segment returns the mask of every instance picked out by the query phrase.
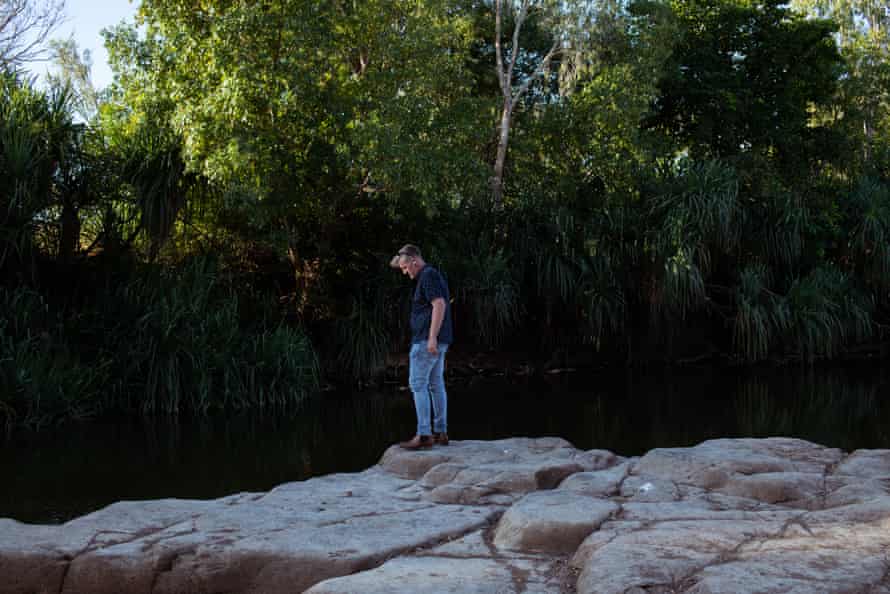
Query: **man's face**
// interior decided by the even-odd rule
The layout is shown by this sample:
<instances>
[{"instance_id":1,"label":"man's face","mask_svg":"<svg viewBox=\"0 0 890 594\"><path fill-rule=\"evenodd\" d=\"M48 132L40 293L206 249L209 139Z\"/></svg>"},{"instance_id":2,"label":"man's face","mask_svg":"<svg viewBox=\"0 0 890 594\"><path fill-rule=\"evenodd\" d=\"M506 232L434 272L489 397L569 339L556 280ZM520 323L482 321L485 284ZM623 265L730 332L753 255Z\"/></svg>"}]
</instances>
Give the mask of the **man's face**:
<instances>
[{"instance_id":1,"label":"man's face","mask_svg":"<svg viewBox=\"0 0 890 594\"><path fill-rule=\"evenodd\" d=\"M402 273L408 276L412 279L414 279L416 275L416 259L410 256L402 255L399 259L399 267Z\"/></svg>"}]
</instances>

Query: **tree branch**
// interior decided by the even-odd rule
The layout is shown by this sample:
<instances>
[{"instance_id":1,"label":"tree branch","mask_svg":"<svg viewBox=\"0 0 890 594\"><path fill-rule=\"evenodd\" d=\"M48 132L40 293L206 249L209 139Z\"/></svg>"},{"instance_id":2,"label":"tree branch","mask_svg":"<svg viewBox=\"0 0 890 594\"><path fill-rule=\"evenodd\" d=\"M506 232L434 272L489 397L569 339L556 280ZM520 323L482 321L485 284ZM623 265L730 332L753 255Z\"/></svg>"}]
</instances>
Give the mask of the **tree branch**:
<instances>
[{"instance_id":1,"label":"tree branch","mask_svg":"<svg viewBox=\"0 0 890 594\"><path fill-rule=\"evenodd\" d=\"M506 76L507 82L507 89L504 89L505 96L508 96L510 91L510 85L512 82L513 70L519 54L519 38L522 25L527 15L530 0L522 0L519 15L514 25L514 29L512 39L512 44L511 57Z\"/></svg>"},{"instance_id":2,"label":"tree branch","mask_svg":"<svg viewBox=\"0 0 890 594\"><path fill-rule=\"evenodd\" d=\"M559 40L557 40L545 56L536 70L526 79L513 96L513 102L516 103L527 91L530 86L537 78L541 77L548 67L550 62L560 50L559 49Z\"/></svg>"},{"instance_id":3,"label":"tree branch","mask_svg":"<svg viewBox=\"0 0 890 594\"><path fill-rule=\"evenodd\" d=\"M47 50L40 47L54 30L64 21L64 0L46 0L30 3L30 0L1 0L0 5L0 63L9 66L40 58Z\"/></svg>"},{"instance_id":4,"label":"tree branch","mask_svg":"<svg viewBox=\"0 0 890 594\"><path fill-rule=\"evenodd\" d=\"M508 93L508 87L504 79L503 60L502 55L501 38L502 0L495 0L495 37L496 67L498 80L502 93Z\"/></svg>"}]
</instances>

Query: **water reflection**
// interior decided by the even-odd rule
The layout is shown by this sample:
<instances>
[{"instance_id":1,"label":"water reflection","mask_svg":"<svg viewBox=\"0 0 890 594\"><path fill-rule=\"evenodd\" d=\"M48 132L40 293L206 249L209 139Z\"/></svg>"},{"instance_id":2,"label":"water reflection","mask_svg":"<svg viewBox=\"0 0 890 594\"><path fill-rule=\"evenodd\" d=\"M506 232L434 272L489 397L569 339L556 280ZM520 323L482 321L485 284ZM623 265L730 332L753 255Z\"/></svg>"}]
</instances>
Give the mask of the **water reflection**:
<instances>
[{"instance_id":1,"label":"water reflection","mask_svg":"<svg viewBox=\"0 0 890 594\"><path fill-rule=\"evenodd\" d=\"M358 471L375 463L388 445L410 436L415 426L411 393L395 387L384 391L326 395L295 414L242 415L171 423L167 421L124 422L108 420L32 435L20 435L0 448L0 470L5 482L0 494L0 516L33 522L60 522L119 500L165 498L213 498L237 492L267 490L281 483L329 473ZM603 448L624 455L639 455L654 447L688 446L713 437L795 436L846 450L890 447L890 411L887 372L878 366L835 369L741 371L709 368L664 372L621 372L593 375L570 374L542 381L484 377L450 384L451 436L456 439L491 439L515 436L562 436L582 449Z\"/></svg>"},{"instance_id":2,"label":"water reflection","mask_svg":"<svg viewBox=\"0 0 890 594\"><path fill-rule=\"evenodd\" d=\"M760 377L745 378L740 384L735 403L735 413L741 434L758 437L772 435L797 435L816 442L829 444L847 450L859 448L883 448L889 446L890 408L888 404L887 376L882 373L860 375L841 370L830 372L811 370L806 373L779 376L770 380Z\"/></svg>"}]
</instances>

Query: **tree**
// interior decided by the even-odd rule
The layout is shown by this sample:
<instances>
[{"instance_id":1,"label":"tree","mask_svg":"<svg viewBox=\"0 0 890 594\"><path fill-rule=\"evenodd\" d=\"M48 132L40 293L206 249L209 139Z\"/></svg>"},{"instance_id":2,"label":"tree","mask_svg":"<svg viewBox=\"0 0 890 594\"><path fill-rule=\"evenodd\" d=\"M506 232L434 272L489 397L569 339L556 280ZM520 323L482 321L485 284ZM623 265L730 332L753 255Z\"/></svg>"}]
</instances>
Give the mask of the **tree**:
<instances>
[{"instance_id":1,"label":"tree","mask_svg":"<svg viewBox=\"0 0 890 594\"><path fill-rule=\"evenodd\" d=\"M830 19L838 25L837 39L848 70L841 82L837 113L827 114L829 118L842 121L847 126L850 136L857 139L860 157L865 169L878 170L890 168L890 51L890 13L885 2L878 0L793 0L792 6L811 15Z\"/></svg>"},{"instance_id":2,"label":"tree","mask_svg":"<svg viewBox=\"0 0 890 594\"><path fill-rule=\"evenodd\" d=\"M150 122L180 138L185 172L201 175L219 189L205 236L275 258L291 268L297 303L311 302L330 316L329 295L339 278L358 279L353 267L365 266L352 256L375 248L405 219L419 222L467 202L483 191L488 167L479 156L486 139L485 112L467 91L471 81L465 70L470 37L466 19L439 0L387 0L319 2L307 0L277 0L263 3L208 1L199 6L180 0L145 0L140 10L144 34L125 26L110 31L107 43L119 90L104 112L116 114L122 132L133 131Z\"/></svg>"},{"instance_id":3,"label":"tree","mask_svg":"<svg viewBox=\"0 0 890 594\"><path fill-rule=\"evenodd\" d=\"M0 4L0 66L9 69L41 58L47 50L44 45L52 34L64 20L64 0L3 0Z\"/></svg>"},{"instance_id":4,"label":"tree","mask_svg":"<svg viewBox=\"0 0 890 594\"><path fill-rule=\"evenodd\" d=\"M571 65L582 53L594 27L596 11L594 3L587 1L521 0L494 0L495 25L494 40L496 74L502 98L497 129L497 147L491 180L492 204L495 213L503 210L504 171L514 110L527 94L535 83L546 78L554 61L560 59L564 65ZM547 31L551 38L550 46L542 51L528 50L523 51L521 47L521 35L523 26L533 19L538 26ZM507 21L512 22L512 34L508 45L504 48L503 30ZM526 65L525 73L519 66L522 61Z\"/></svg>"},{"instance_id":5,"label":"tree","mask_svg":"<svg viewBox=\"0 0 890 594\"><path fill-rule=\"evenodd\" d=\"M824 139L831 134L827 126L812 125L812 107L832 102L841 71L842 62L832 37L835 26L828 21L805 18L791 11L779 0L756 4L743 0L676 0L672 4L679 28L671 57L659 84L659 93L644 126L669 133L696 157L725 159L749 169L759 162L780 170L785 177L807 178L818 154L831 144Z\"/></svg>"}]
</instances>

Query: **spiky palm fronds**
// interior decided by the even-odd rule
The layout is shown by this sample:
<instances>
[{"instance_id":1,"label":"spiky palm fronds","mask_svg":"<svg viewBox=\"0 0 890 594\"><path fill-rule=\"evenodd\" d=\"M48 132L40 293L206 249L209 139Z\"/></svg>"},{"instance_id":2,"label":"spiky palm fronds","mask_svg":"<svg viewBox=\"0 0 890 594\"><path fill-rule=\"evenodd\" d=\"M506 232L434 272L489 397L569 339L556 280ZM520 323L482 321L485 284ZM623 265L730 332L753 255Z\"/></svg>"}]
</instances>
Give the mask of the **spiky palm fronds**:
<instances>
[{"instance_id":1,"label":"spiky palm fronds","mask_svg":"<svg viewBox=\"0 0 890 594\"><path fill-rule=\"evenodd\" d=\"M578 294L579 308L587 329L584 335L585 341L599 347L607 334L617 334L624 330L626 318L626 302L623 289L617 274L615 258L606 250L598 250L595 254L582 260Z\"/></svg>"},{"instance_id":2,"label":"spiky palm fronds","mask_svg":"<svg viewBox=\"0 0 890 594\"><path fill-rule=\"evenodd\" d=\"M579 260L585 254L580 248L578 238L583 222L576 219L573 213L564 208L560 208L547 218L543 227L541 236L532 248L535 287L539 296L565 304L573 301L577 291L580 274Z\"/></svg>"},{"instance_id":3,"label":"spiky palm fronds","mask_svg":"<svg viewBox=\"0 0 890 594\"><path fill-rule=\"evenodd\" d=\"M697 260L702 260L695 255L701 252L697 249L680 246L675 252L667 256L663 264L663 268L660 289L658 297L653 303L655 313L664 313L668 312L682 319L690 312L697 309L707 298L704 276Z\"/></svg>"},{"instance_id":4,"label":"spiky palm fronds","mask_svg":"<svg viewBox=\"0 0 890 594\"><path fill-rule=\"evenodd\" d=\"M738 197L738 183L734 170L719 162L690 163L683 161L666 181L667 192L653 201L648 215L652 225L650 246L652 259L656 264L656 285L650 296L653 314L659 316L667 314L681 318L704 303L707 297L705 282L710 273L715 252L726 253L737 247L743 216Z\"/></svg>"},{"instance_id":5,"label":"spiky palm fronds","mask_svg":"<svg viewBox=\"0 0 890 594\"><path fill-rule=\"evenodd\" d=\"M760 209L756 232L752 242L752 249L763 256L766 260L786 271L792 270L803 252L804 232L810 218L810 213L806 203L797 196L787 192L783 192L766 198Z\"/></svg>"},{"instance_id":6,"label":"spiky palm fronds","mask_svg":"<svg viewBox=\"0 0 890 594\"><path fill-rule=\"evenodd\" d=\"M0 237L0 266L11 253L20 257L35 256L37 251L68 257L77 249L80 226L77 210L79 203L85 201L84 126L73 121L71 106L74 97L69 86L55 86L44 92L35 90L8 73L0 76Z\"/></svg>"},{"instance_id":7,"label":"spiky palm fronds","mask_svg":"<svg viewBox=\"0 0 890 594\"><path fill-rule=\"evenodd\" d=\"M102 407L98 396L108 384L108 364L86 365L60 337L58 320L51 315L43 298L33 291L23 287L8 290L0 286L0 395L0 417L4 418L7 429L14 424L37 429L65 418L83 418L92 415Z\"/></svg>"},{"instance_id":8,"label":"spiky palm fronds","mask_svg":"<svg viewBox=\"0 0 890 594\"><path fill-rule=\"evenodd\" d=\"M111 388L117 408L135 407L148 414L203 413L213 409L248 408L295 404L317 388L317 363L313 352L302 332L265 321L254 325L246 324L241 317L242 302L227 283L221 280L214 264L206 259L197 259L181 267L131 282L113 296L109 306L115 308L112 325L103 331L109 338L97 356L110 360L119 374Z\"/></svg>"},{"instance_id":9,"label":"spiky palm fronds","mask_svg":"<svg viewBox=\"0 0 890 594\"><path fill-rule=\"evenodd\" d=\"M823 357L830 358L836 355L848 341L862 340L870 336L873 331L871 317L873 306L869 299L862 296L856 291L848 275L834 267L815 268L808 276L794 280L787 296L788 324L787 338L792 354L808 362Z\"/></svg>"},{"instance_id":10,"label":"spiky palm fronds","mask_svg":"<svg viewBox=\"0 0 890 594\"><path fill-rule=\"evenodd\" d=\"M471 319L462 324L479 343L490 348L499 346L513 329L517 327L521 318L522 308L519 289L511 264L511 259L502 251L492 252L486 249L480 249L471 256L465 277L461 279L457 287L456 295L471 315Z\"/></svg>"},{"instance_id":11,"label":"spiky palm fronds","mask_svg":"<svg viewBox=\"0 0 890 594\"><path fill-rule=\"evenodd\" d=\"M766 359L775 340L787 327L788 321L787 307L782 298L769 290L770 271L762 264L755 264L745 268L740 273L734 296L735 315L732 321L733 337L733 345L736 353L743 361L754 362Z\"/></svg>"},{"instance_id":12,"label":"spiky palm fronds","mask_svg":"<svg viewBox=\"0 0 890 594\"><path fill-rule=\"evenodd\" d=\"M12 256L22 261L28 257L30 243L33 235L35 218L49 203L49 193L51 165L45 131L49 110L46 96L22 84L14 73L7 72L0 74L0 267Z\"/></svg>"},{"instance_id":13,"label":"spiky palm fronds","mask_svg":"<svg viewBox=\"0 0 890 594\"><path fill-rule=\"evenodd\" d=\"M198 177L188 172L182 156L181 142L177 136L167 130L142 126L130 135L119 138L117 149L121 155L123 176L134 188L135 206L139 215L140 228L147 235L150 259L154 259L172 232L177 217L186 205L190 190L198 185Z\"/></svg>"},{"instance_id":14,"label":"spiky palm fronds","mask_svg":"<svg viewBox=\"0 0 890 594\"><path fill-rule=\"evenodd\" d=\"M853 211L854 225L850 237L850 243L859 267L864 271L867 282L883 293L890 289L890 186L873 179L864 179L852 194L850 204Z\"/></svg>"},{"instance_id":15,"label":"spiky palm fronds","mask_svg":"<svg viewBox=\"0 0 890 594\"><path fill-rule=\"evenodd\" d=\"M335 360L338 372L353 380L365 380L373 377L384 369L390 341L384 320L384 301L380 292L372 291L370 295L366 294L353 295L350 314L346 317L339 319L335 324Z\"/></svg>"},{"instance_id":16,"label":"spiky palm fronds","mask_svg":"<svg viewBox=\"0 0 890 594\"><path fill-rule=\"evenodd\" d=\"M735 170L720 161L692 162L685 160L679 163L669 182L669 192L655 200L652 208L671 224L681 224L683 233L692 242L710 245L727 253L738 244L740 231L744 221L744 212L739 203L739 185Z\"/></svg>"}]
</instances>

